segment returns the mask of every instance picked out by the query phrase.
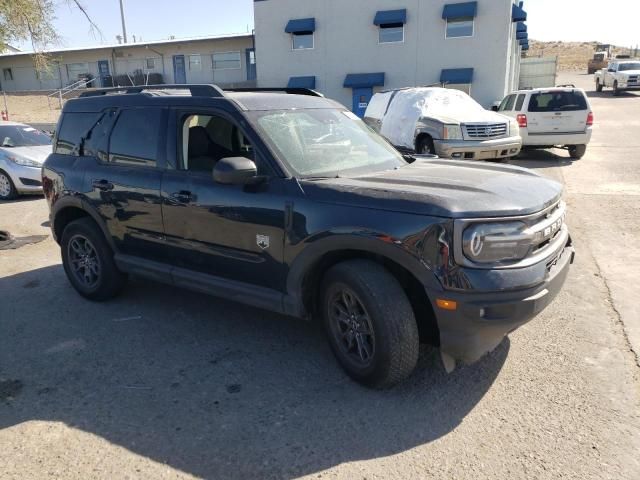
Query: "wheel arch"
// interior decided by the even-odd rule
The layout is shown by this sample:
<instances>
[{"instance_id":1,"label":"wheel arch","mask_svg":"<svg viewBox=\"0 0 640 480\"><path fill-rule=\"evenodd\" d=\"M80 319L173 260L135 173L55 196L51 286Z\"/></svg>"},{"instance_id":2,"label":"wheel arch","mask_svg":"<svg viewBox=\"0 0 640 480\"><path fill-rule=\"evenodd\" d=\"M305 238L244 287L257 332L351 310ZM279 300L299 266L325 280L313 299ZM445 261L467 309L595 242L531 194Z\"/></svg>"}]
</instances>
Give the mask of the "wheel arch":
<instances>
[{"instance_id":1,"label":"wheel arch","mask_svg":"<svg viewBox=\"0 0 640 480\"><path fill-rule=\"evenodd\" d=\"M292 265L287 281L287 288L290 298L294 299L300 316L312 318L317 317L319 293L324 276L331 267L345 261L356 259L365 259L381 265L394 276L407 295L417 321L421 339L435 345L439 345L439 330L427 288L430 292L441 290L433 273L417 259L396 247L388 246L380 241L372 240L363 242L362 238L350 240L340 239L339 245L333 245L320 248L313 246L315 251L304 254Z\"/></svg>"},{"instance_id":2,"label":"wheel arch","mask_svg":"<svg viewBox=\"0 0 640 480\"><path fill-rule=\"evenodd\" d=\"M101 230L107 242L112 249L116 251L112 238L102 218L81 199L70 197L65 197L57 202L52 210L51 217L51 226L55 241L59 244L64 230L68 224L78 219L87 217L92 219Z\"/></svg>"}]
</instances>

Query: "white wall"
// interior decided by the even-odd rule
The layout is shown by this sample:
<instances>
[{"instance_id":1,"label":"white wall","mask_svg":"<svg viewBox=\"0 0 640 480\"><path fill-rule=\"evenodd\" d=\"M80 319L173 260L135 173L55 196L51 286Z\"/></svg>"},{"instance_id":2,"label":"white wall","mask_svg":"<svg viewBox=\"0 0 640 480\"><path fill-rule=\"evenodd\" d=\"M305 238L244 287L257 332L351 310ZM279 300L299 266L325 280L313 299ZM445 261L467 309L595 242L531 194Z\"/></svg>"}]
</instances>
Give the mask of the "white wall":
<instances>
[{"instance_id":1,"label":"white wall","mask_svg":"<svg viewBox=\"0 0 640 480\"><path fill-rule=\"evenodd\" d=\"M342 86L347 73L385 72L386 76L384 89L435 83L439 81L441 69L474 67L474 77L471 93L482 105L489 106L494 100L500 100L513 84L513 55L517 46L510 41L512 36L515 42L515 25L511 21L511 0L479 0L474 27L474 37L445 39L446 22L441 18L444 5L462 0L263 0L254 3L256 38L256 54L259 86L286 86L290 76L315 75L318 90L351 108L352 90ZM378 44L378 28L372 23L377 10L408 9L404 44ZM315 46L313 50L292 51L291 37L283 31L289 19L316 17Z\"/></svg>"}]
</instances>

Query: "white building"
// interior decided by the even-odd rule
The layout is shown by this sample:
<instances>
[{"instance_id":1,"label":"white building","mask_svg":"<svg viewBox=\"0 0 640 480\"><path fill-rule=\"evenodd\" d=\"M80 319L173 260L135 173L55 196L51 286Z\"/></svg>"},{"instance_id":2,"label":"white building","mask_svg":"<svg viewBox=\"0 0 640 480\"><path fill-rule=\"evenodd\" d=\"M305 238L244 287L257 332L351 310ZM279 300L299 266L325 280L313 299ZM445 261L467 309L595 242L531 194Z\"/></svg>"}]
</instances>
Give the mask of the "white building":
<instances>
[{"instance_id":1,"label":"white building","mask_svg":"<svg viewBox=\"0 0 640 480\"><path fill-rule=\"evenodd\" d=\"M256 56L258 64L258 87L269 87L289 85L313 88L353 109L356 113L362 115L373 93L383 89L444 83L448 86L465 90L484 106L488 106L518 86L519 61L522 48L527 49L526 16L520 1L517 5L513 0L482 0L458 3L447 0L254 0Z\"/></svg>"},{"instance_id":2,"label":"white building","mask_svg":"<svg viewBox=\"0 0 640 480\"><path fill-rule=\"evenodd\" d=\"M7 91L25 91L57 89L72 84L89 75L96 79L90 86L94 87L111 86L119 76L141 76L146 79L153 74L161 74L163 83L214 83L222 85L255 85L256 68L253 47L253 37L250 33L189 39L180 39L97 46L93 47L57 49L46 52L52 64L47 71L39 72L35 68L31 52L9 52L0 54L0 89Z\"/></svg>"}]
</instances>

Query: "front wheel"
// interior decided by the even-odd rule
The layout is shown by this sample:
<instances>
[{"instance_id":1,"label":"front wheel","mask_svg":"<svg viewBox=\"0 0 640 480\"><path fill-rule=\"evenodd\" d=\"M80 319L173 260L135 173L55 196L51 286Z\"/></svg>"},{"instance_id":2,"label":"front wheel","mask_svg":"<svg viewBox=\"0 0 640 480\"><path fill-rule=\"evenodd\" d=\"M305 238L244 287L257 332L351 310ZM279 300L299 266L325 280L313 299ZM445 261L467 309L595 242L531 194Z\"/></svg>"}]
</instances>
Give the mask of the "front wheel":
<instances>
[{"instance_id":1,"label":"front wheel","mask_svg":"<svg viewBox=\"0 0 640 480\"><path fill-rule=\"evenodd\" d=\"M17 197L17 192L13 183L11 179L8 174L1 170L0 171L0 200L9 200L13 199Z\"/></svg>"},{"instance_id":2,"label":"front wheel","mask_svg":"<svg viewBox=\"0 0 640 480\"><path fill-rule=\"evenodd\" d=\"M614 96L618 96L620 93L620 91L618 87L618 83L616 80L613 85L613 92L612 92Z\"/></svg>"},{"instance_id":3,"label":"front wheel","mask_svg":"<svg viewBox=\"0 0 640 480\"><path fill-rule=\"evenodd\" d=\"M64 229L61 240L61 246L63 265L66 274L71 284L83 297L96 301L101 301L109 299L117 295L124 284L126 276L118 270L113 257L113 252L107 243L102 232L91 218L83 218L72 222Z\"/></svg>"},{"instance_id":4,"label":"front wheel","mask_svg":"<svg viewBox=\"0 0 640 480\"><path fill-rule=\"evenodd\" d=\"M576 160L580 159L585 155L586 151L586 145L575 145L573 146L569 146L569 153L571 158Z\"/></svg>"},{"instance_id":5,"label":"front wheel","mask_svg":"<svg viewBox=\"0 0 640 480\"><path fill-rule=\"evenodd\" d=\"M421 154L436 154L435 147L433 140L430 136L424 135L418 139L416 146L416 153Z\"/></svg>"},{"instance_id":6,"label":"front wheel","mask_svg":"<svg viewBox=\"0 0 640 480\"><path fill-rule=\"evenodd\" d=\"M602 92L603 88L603 86L600 82L599 79L596 79L596 91L598 92Z\"/></svg>"},{"instance_id":7,"label":"front wheel","mask_svg":"<svg viewBox=\"0 0 640 480\"><path fill-rule=\"evenodd\" d=\"M321 308L324 324L331 347L337 359L348 375L362 384L376 388L388 388L398 383L410 375L417 363L419 347L419 333L412 308L406 295L396 279L381 265L365 260L352 260L338 264L330 269L324 277L321 293Z\"/></svg>"}]
</instances>

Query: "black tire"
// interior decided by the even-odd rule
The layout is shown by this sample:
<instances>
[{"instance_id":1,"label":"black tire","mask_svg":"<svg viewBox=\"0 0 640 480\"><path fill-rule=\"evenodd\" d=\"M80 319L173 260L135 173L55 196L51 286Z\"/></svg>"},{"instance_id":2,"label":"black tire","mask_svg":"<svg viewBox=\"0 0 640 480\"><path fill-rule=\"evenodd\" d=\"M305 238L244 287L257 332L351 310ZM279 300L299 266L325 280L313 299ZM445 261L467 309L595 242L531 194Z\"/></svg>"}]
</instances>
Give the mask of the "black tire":
<instances>
[{"instance_id":1,"label":"black tire","mask_svg":"<svg viewBox=\"0 0 640 480\"><path fill-rule=\"evenodd\" d=\"M416 154L436 154L435 147L433 140L430 136L426 135L421 135L418 139L416 143Z\"/></svg>"},{"instance_id":2,"label":"black tire","mask_svg":"<svg viewBox=\"0 0 640 480\"><path fill-rule=\"evenodd\" d=\"M571 158L576 160L580 159L585 155L586 151L586 145L572 145L574 146L569 146L569 153Z\"/></svg>"},{"instance_id":3,"label":"black tire","mask_svg":"<svg viewBox=\"0 0 640 480\"><path fill-rule=\"evenodd\" d=\"M121 291L127 276L118 270L114 261L113 252L109 246L102 232L91 218L81 218L68 224L62 234L61 243L62 259L65 272L71 284L83 297L95 301L103 301L114 297Z\"/></svg>"},{"instance_id":4,"label":"black tire","mask_svg":"<svg viewBox=\"0 0 640 480\"><path fill-rule=\"evenodd\" d=\"M373 388L388 388L402 381L412 373L418 360L419 344L419 332L412 308L406 295L396 279L383 267L373 262L359 259L342 262L331 268L324 277L321 290L320 305L324 324L331 347L337 359L348 375L358 382ZM370 355L362 355L366 350Z\"/></svg>"},{"instance_id":5,"label":"black tire","mask_svg":"<svg viewBox=\"0 0 640 480\"><path fill-rule=\"evenodd\" d=\"M612 94L614 95L612 96L619 96L620 92L619 88L618 87L618 82L616 81L614 81Z\"/></svg>"},{"instance_id":6,"label":"black tire","mask_svg":"<svg viewBox=\"0 0 640 480\"><path fill-rule=\"evenodd\" d=\"M600 82L599 79L596 79L596 91L598 92L602 92L603 88L603 86Z\"/></svg>"},{"instance_id":7,"label":"black tire","mask_svg":"<svg viewBox=\"0 0 640 480\"><path fill-rule=\"evenodd\" d=\"M10 177L7 173L0 169L0 201L3 201L15 199L18 195L15 186Z\"/></svg>"}]
</instances>

